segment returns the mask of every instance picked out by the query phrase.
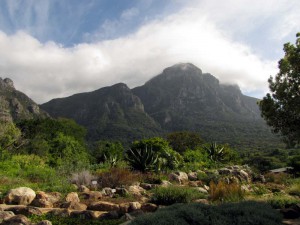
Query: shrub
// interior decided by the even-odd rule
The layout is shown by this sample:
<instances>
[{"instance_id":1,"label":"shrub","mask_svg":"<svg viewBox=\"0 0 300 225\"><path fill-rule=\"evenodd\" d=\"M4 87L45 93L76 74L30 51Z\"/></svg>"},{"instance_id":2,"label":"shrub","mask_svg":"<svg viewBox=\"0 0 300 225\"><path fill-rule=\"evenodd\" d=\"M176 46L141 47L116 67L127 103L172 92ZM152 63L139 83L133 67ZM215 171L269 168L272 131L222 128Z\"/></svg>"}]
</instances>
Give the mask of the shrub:
<instances>
[{"instance_id":1,"label":"shrub","mask_svg":"<svg viewBox=\"0 0 300 225\"><path fill-rule=\"evenodd\" d=\"M292 197L283 195L276 195L278 196L274 196L267 201L273 208L277 209L286 208L293 204L299 203L299 200L296 199Z\"/></svg>"},{"instance_id":2,"label":"shrub","mask_svg":"<svg viewBox=\"0 0 300 225\"><path fill-rule=\"evenodd\" d=\"M211 181L210 184L209 194L209 198L213 201L226 202L236 202L240 201L244 199L244 192L239 184L235 183L226 184L225 182L221 181L219 181L216 185L215 182Z\"/></svg>"},{"instance_id":3,"label":"shrub","mask_svg":"<svg viewBox=\"0 0 300 225\"><path fill-rule=\"evenodd\" d=\"M90 186L93 179L97 179L87 170L82 171L77 173L73 173L71 176L71 183L75 184L79 186L80 185Z\"/></svg>"},{"instance_id":4,"label":"shrub","mask_svg":"<svg viewBox=\"0 0 300 225\"><path fill-rule=\"evenodd\" d=\"M252 186L253 192L255 195L262 195L266 194L270 192L265 186L266 185L260 184L256 184L258 185L253 186L255 185Z\"/></svg>"},{"instance_id":5,"label":"shrub","mask_svg":"<svg viewBox=\"0 0 300 225\"><path fill-rule=\"evenodd\" d=\"M168 180L168 177L165 175L158 173L159 174L153 173L147 173L142 176L141 177L141 182L153 184L161 184L163 180Z\"/></svg>"},{"instance_id":6,"label":"shrub","mask_svg":"<svg viewBox=\"0 0 300 225\"><path fill-rule=\"evenodd\" d=\"M119 168L111 168L110 170L106 172L102 172L97 175L98 179L99 186L103 188L105 187L109 187L113 188L123 186L130 185L134 182L139 180L139 176L141 176L137 173L134 173L131 171L127 169Z\"/></svg>"},{"instance_id":7,"label":"shrub","mask_svg":"<svg viewBox=\"0 0 300 225\"><path fill-rule=\"evenodd\" d=\"M139 217L129 224L131 225L234 225L259 225L257 224L266 225L281 225L282 218L280 213L273 209L268 205L264 203L252 202L242 202L238 203L225 204L216 206L206 205L198 203L184 204L175 204L171 206L160 209L154 213Z\"/></svg>"},{"instance_id":8,"label":"shrub","mask_svg":"<svg viewBox=\"0 0 300 225\"><path fill-rule=\"evenodd\" d=\"M300 197L300 183L296 183L292 184L288 189L288 193L291 195L294 195Z\"/></svg>"},{"instance_id":9,"label":"shrub","mask_svg":"<svg viewBox=\"0 0 300 225\"><path fill-rule=\"evenodd\" d=\"M192 201L193 200L206 197L205 196L205 194L196 191L195 189L191 188L175 186L172 186L168 187L158 187L154 189L153 194L150 201L156 204L163 205L170 205L176 203L187 203Z\"/></svg>"},{"instance_id":10,"label":"shrub","mask_svg":"<svg viewBox=\"0 0 300 225\"><path fill-rule=\"evenodd\" d=\"M290 178L290 175L289 174L281 173L268 173L264 175L267 182L270 182L278 184L286 184Z\"/></svg>"}]
</instances>

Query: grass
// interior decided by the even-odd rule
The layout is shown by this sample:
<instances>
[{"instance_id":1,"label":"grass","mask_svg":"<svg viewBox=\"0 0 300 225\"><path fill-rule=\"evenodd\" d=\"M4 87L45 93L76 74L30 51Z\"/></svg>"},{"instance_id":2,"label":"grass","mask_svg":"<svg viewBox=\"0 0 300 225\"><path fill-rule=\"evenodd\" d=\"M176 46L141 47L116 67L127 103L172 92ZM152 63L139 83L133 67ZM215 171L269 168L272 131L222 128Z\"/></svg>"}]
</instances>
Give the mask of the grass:
<instances>
[{"instance_id":1,"label":"grass","mask_svg":"<svg viewBox=\"0 0 300 225\"><path fill-rule=\"evenodd\" d=\"M212 181L211 183L210 181L209 198L211 200L217 202L237 202L243 200L245 194L240 185L236 183L232 183L228 184L222 181L219 181L217 184Z\"/></svg>"}]
</instances>

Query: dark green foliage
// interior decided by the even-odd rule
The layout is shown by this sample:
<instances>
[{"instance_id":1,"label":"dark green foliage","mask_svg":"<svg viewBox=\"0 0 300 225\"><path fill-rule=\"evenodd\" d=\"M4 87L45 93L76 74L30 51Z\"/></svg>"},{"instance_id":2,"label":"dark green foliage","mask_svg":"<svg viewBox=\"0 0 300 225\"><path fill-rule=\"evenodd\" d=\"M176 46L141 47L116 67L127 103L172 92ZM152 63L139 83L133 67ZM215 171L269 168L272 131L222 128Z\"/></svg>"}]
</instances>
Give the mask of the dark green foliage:
<instances>
[{"instance_id":1,"label":"dark green foliage","mask_svg":"<svg viewBox=\"0 0 300 225\"><path fill-rule=\"evenodd\" d=\"M131 167L135 170L141 171L142 172L153 171L156 169L158 160L158 153L151 149L153 148L148 148L147 145L145 148L137 149L138 148L129 149L126 153L126 158L125 158L129 163Z\"/></svg>"},{"instance_id":2,"label":"dark green foliage","mask_svg":"<svg viewBox=\"0 0 300 225\"><path fill-rule=\"evenodd\" d=\"M284 46L285 55L279 62L279 71L275 78L271 76L268 81L269 83L270 93L267 94L259 104L260 106L262 116L272 128L275 133L279 133L284 136L284 139L289 146L292 147L300 143L300 91L299 87L300 81L300 33L298 33L295 45L287 42Z\"/></svg>"},{"instance_id":3,"label":"dark green foliage","mask_svg":"<svg viewBox=\"0 0 300 225\"><path fill-rule=\"evenodd\" d=\"M294 170L296 173L300 173L300 154L298 155L292 156L289 160L288 165L294 168Z\"/></svg>"},{"instance_id":4,"label":"dark green foliage","mask_svg":"<svg viewBox=\"0 0 300 225\"><path fill-rule=\"evenodd\" d=\"M167 187L158 187L154 189L153 194L150 201L156 204L161 205L169 205L177 203L188 203L192 201L193 200L203 198L205 197L205 194L198 192L196 189L192 188L183 187L177 186L171 186Z\"/></svg>"},{"instance_id":5,"label":"dark green foliage","mask_svg":"<svg viewBox=\"0 0 300 225\"><path fill-rule=\"evenodd\" d=\"M224 161L225 155L224 147L216 144L216 142L212 142L209 147L205 146L204 145L204 149L207 151L209 159L213 161L214 162L220 162Z\"/></svg>"},{"instance_id":6,"label":"dark green foliage","mask_svg":"<svg viewBox=\"0 0 300 225\"><path fill-rule=\"evenodd\" d=\"M182 204L177 204L161 209L154 213L140 217L131 222L130 225L281 225L282 218L280 213L273 209L267 204L255 202L242 202L238 203L225 204L216 206L199 204L200 203Z\"/></svg>"},{"instance_id":7,"label":"dark green foliage","mask_svg":"<svg viewBox=\"0 0 300 225\"><path fill-rule=\"evenodd\" d=\"M174 150L182 154L188 149L193 150L200 146L204 143L204 141L200 136L198 133L189 131L181 131L179 132L175 132L167 134L167 140L172 148Z\"/></svg>"},{"instance_id":8,"label":"dark green foliage","mask_svg":"<svg viewBox=\"0 0 300 225\"><path fill-rule=\"evenodd\" d=\"M119 219L117 221L116 219L112 220L106 220L108 219L102 220L85 219L77 218L64 217L58 216L54 216L50 214L45 214L41 215L30 215L29 218L33 222L39 222L43 220L47 220L51 221L53 225L98 225L118 225L125 221L123 221Z\"/></svg>"},{"instance_id":9,"label":"dark green foliage","mask_svg":"<svg viewBox=\"0 0 300 225\"><path fill-rule=\"evenodd\" d=\"M156 166L156 170L158 171L171 169L175 169L179 167L183 160L182 156L177 152L172 149L169 145L167 141L160 137L155 137L153 138L145 139L138 141L133 142L132 146L131 144L131 149L134 150L144 149L147 147L151 148L151 149L158 157L158 162Z\"/></svg>"},{"instance_id":10,"label":"dark green foliage","mask_svg":"<svg viewBox=\"0 0 300 225\"><path fill-rule=\"evenodd\" d=\"M292 205L293 204L298 204L299 202L299 200L295 198L293 198L289 196L283 196L279 195L268 199L268 202L273 208L278 209L286 208Z\"/></svg>"},{"instance_id":11,"label":"dark green foliage","mask_svg":"<svg viewBox=\"0 0 300 225\"><path fill-rule=\"evenodd\" d=\"M109 161L113 165L118 161L122 159L124 154L124 148L120 141L116 141L102 140L94 143L93 149L91 153L94 158L95 158L97 164L98 163L105 162Z\"/></svg>"}]
</instances>

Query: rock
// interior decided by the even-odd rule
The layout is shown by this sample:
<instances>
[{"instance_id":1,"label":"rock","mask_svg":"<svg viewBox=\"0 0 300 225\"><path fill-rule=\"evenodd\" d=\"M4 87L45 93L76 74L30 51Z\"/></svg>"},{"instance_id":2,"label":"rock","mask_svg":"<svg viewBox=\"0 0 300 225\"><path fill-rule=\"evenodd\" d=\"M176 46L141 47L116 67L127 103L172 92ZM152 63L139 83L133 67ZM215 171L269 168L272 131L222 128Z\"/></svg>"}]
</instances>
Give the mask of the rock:
<instances>
[{"instance_id":1,"label":"rock","mask_svg":"<svg viewBox=\"0 0 300 225\"><path fill-rule=\"evenodd\" d=\"M67 203L68 202L80 202L80 200L78 194L75 192L70 192L72 193L68 193L65 199Z\"/></svg>"},{"instance_id":2,"label":"rock","mask_svg":"<svg viewBox=\"0 0 300 225\"><path fill-rule=\"evenodd\" d=\"M142 203L141 210L144 212L155 212L157 210L158 206L156 204L148 203L144 203L143 205Z\"/></svg>"},{"instance_id":3,"label":"rock","mask_svg":"<svg viewBox=\"0 0 300 225\"><path fill-rule=\"evenodd\" d=\"M66 208L72 210L85 210L87 209L87 205L77 202L66 202L62 204L61 203L61 208Z\"/></svg>"},{"instance_id":4,"label":"rock","mask_svg":"<svg viewBox=\"0 0 300 225\"><path fill-rule=\"evenodd\" d=\"M177 172L169 174L169 179L170 181L174 181L179 184L183 184L188 181L188 175L184 172Z\"/></svg>"},{"instance_id":5,"label":"rock","mask_svg":"<svg viewBox=\"0 0 300 225\"><path fill-rule=\"evenodd\" d=\"M210 187L206 185L203 185L203 188L208 191L209 191Z\"/></svg>"},{"instance_id":6,"label":"rock","mask_svg":"<svg viewBox=\"0 0 300 225\"><path fill-rule=\"evenodd\" d=\"M150 184L146 183L141 183L140 186L141 187L146 190L151 190L155 185Z\"/></svg>"},{"instance_id":7,"label":"rock","mask_svg":"<svg viewBox=\"0 0 300 225\"><path fill-rule=\"evenodd\" d=\"M198 180L198 176L197 172L189 172L188 174L188 178L190 181L194 181Z\"/></svg>"},{"instance_id":8,"label":"rock","mask_svg":"<svg viewBox=\"0 0 300 225\"><path fill-rule=\"evenodd\" d=\"M208 194L208 192L205 188L201 187L197 187L196 190L199 192L206 194Z\"/></svg>"},{"instance_id":9,"label":"rock","mask_svg":"<svg viewBox=\"0 0 300 225\"><path fill-rule=\"evenodd\" d=\"M95 211L83 210L85 211L75 211L71 212L70 217L74 218L87 219L97 219L104 213Z\"/></svg>"},{"instance_id":10,"label":"rock","mask_svg":"<svg viewBox=\"0 0 300 225\"><path fill-rule=\"evenodd\" d=\"M28 206L30 207L22 206L16 206L8 208L8 210L13 212L15 215L19 215L21 214L26 216L35 215L41 215L43 214L41 210L39 208Z\"/></svg>"},{"instance_id":11,"label":"rock","mask_svg":"<svg viewBox=\"0 0 300 225\"><path fill-rule=\"evenodd\" d=\"M129 191L125 188L116 188L116 194L118 194L118 195L123 197L128 195L129 193Z\"/></svg>"},{"instance_id":12,"label":"rock","mask_svg":"<svg viewBox=\"0 0 300 225\"><path fill-rule=\"evenodd\" d=\"M52 222L48 220L45 220L41 221L35 224L38 225L52 225Z\"/></svg>"},{"instance_id":13,"label":"rock","mask_svg":"<svg viewBox=\"0 0 300 225\"><path fill-rule=\"evenodd\" d=\"M16 215L11 211L0 211L0 225L2 221L6 219L8 219Z\"/></svg>"},{"instance_id":14,"label":"rock","mask_svg":"<svg viewBox=\"0 0 300 225\"><path fill-rule=\"evenodd\" d=\"M129 205L129 212L135 211L141 209L141 204L138 202L130 202Z\"/></svg>"},{"instance_id":15,"label":"rock","mask_svg":"<svg viewBox=\"0 0 300 225\"><path fill-rule=\"evenodd\" d=\"M30 225L31 223L30 221L26 216L22 215L16 215L14 216L13 216L9 218L4 220L1 224L6 225Z\"/></svg>"},{"instance_id":16,"label":"rock","mask_svg":"<svg viewBox=\"0 0 300 225\"><path fill-rule=\"evenodd\" d=\"M106 213L105 213L100 216L99 219L119 219L119 215L117 211L111 211Z\"/></svg>"},{"instance_id":17,"label":"rock","mask_svg":"<svg viewBox=\"0 0 300 225\"><path fill-rule=\"evenodd\" d=\"M4 199L4 203L7 204L27 205L28 205L33 201L36 196L35 192L30 188L24 187L18 187L20 188L12 189L11 189L5 197Z\"/></svg>"},{"instance_id":18,"label":"rock","mask_svg":"<svg viewBox=\"0 0 300 225\"><path fill-rule=\"evenodd\" d=\"M80 185L78 189L80 192L88 192L91 190L88 188L84 185Z\"/></svg>"},{"instance_id":19,"label":"rock","mask_svg":"<svg viewBox=\"0 0 300 225\"><path fill-rule=\"evenodd\" d=\"M89 205L88 208L89 210L106 211L119 211L119 205L113 203L102 201L97 201L99 202L94 202Z\"/></svg>"},{"instance_id":20,"label":"rock","mask_svg":"<svg viewBox=\"0 0 300 225\"><path fill-rule=\"evenodd\" d=\"M59 202L61 198L61 194L57 192L54 192L46 193L42 191L40 191L36 193L36 197L35 198L30 205L43 208L52 208L54 205L55 204Z\"/></svg>"},{"instance_id":21,"label":"rock","mask_svg":"<svg viewBox=\"0 0 300 225\"><path fill-rule=\"evenodd\" d=\"M102 189L102 193L103 195L112 197L114 193L112 188L107 187Z\"/></svg>"},{"instance_id":22,"label":"rock","mask_svg":"<svg viewBox=\"0 0 300 225\"><path fill-rule=\"evenodd\" d=\"M54 216L65 217L69 217L71 212L69 209L54 209L50 211L47 213Z\"/></svg>"},{"instance_id":23,"label":"rock","mask_svg":"<svg viewBox=\"0 0 300 225\"><path fill-rule=\"evenodd\" d=\"M84 192L80 194L83 199L97 201L101 200L102 196L102 193L98 191L90 191L88 192Z\"/></svg>"},{"instance_id":24,"label":"rock","mask_svg":"<svg viewBox=\"0 0 300 225\"><path fill-rule=\"evenodd\" d=\"M165 180L162 180L162 182L160 186L163 187L168 187L174 185L170 182Z\"/></svg>"},{"instance_id":25,"label":"rock","mask_svg":"<svg viewBox=\"0 0 300 225\"><path fill-rule=\"evenodd\" d=\"M130 207L129 203L123 203L119 204L119 214L121 214L121 215L125 214L129 212L129 207Z\"/></svg>"},{"instance_id":26,"label":"rock","mask_svg":"<svg viewBox=\"0 0 300 225\"><path fill-rule=\"evenodd\" d=\"M241 171L240 169L239 174L241 178L249 183L251 182L251 179L249 175L246 171L242 170Z\"/></svg>"},{"instance_id":27,"label":"rock","mask_svg":"<svg viewBox=\"0 0 300 225\"><path fill-rule=\"evenodd\" d=\"M129 186L128 189L129 193L135 196L139 197L146 193L145 189L144 189L141 187L137 185L131 185L133 186Z\"/></svg>"}]
</instances>

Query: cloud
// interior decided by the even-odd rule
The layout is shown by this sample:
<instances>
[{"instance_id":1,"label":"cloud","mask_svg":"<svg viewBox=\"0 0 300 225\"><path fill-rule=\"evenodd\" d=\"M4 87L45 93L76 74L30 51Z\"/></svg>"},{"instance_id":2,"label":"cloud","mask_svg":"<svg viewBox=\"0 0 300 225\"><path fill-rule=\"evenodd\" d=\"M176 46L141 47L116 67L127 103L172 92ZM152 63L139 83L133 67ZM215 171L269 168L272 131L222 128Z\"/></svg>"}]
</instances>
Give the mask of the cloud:
<instances>
[{"instance_id":1,"label":"cloud","mask_svg":"<svg viewBox=\"0 0 300 225\"><path fill-rule=\"evenodd\" d=\"M267 91L267 79L272 74L276 74L277 62L264 59L255 53L251 47L233 39L231 33L221 29L220 22L217 18L213 20L209 14L204 12L204 8L198 7L198 3L188 6L179 12L168 16L163 19L150 21L132 34L112 40L102 41L88 44L84 43L67 48L53 42L42 43L25 32L19 32L13 35L9 35L0 32L0 77L9 77L13 79L16 87L27 94L37 102L42 103L53 98L67 96L75 93L89 91L119 82L127 83L131 87L141 85L152 77L160 73L164 68L179 62L190 62L201 68L205 72L209 72L218 78L223 83L231 83L238 84L243 92L252 93L260 97ZM230 21L232 16L225 17ZM233 9L232 13L237 13Z\"/></svg>"}]
</instances>

